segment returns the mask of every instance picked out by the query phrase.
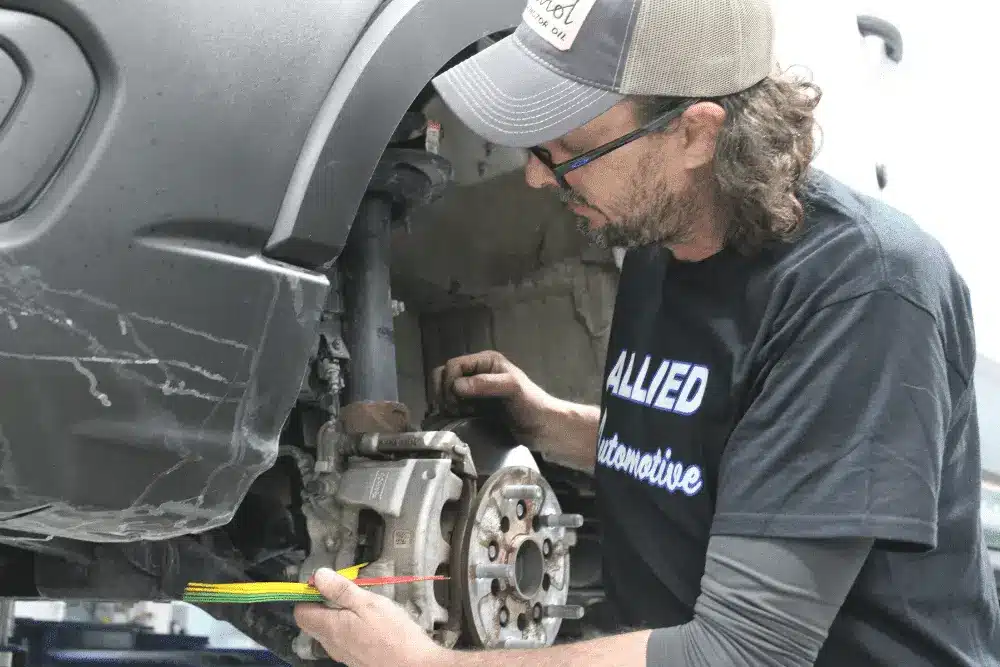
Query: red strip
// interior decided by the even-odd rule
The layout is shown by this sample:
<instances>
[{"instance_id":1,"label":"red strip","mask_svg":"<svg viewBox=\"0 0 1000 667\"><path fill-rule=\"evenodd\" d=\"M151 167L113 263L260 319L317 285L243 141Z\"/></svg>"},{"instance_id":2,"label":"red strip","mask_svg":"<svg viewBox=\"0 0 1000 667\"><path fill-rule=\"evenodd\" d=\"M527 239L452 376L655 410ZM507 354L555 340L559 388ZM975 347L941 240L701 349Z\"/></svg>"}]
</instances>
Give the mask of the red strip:
<instances>
[{"instance_id":1,"label":"red strip","mask_svg":"<svg viewBox=\"0 0 1000 667\"><path fill-rule=\"evenodd\" d=\"M434 575L436 576L389 576L381 577L359 578L354 580L354 583L359 586L370 586L411 583L434 580L446 580L450 578L446 576Z\"/></svg>"}]
</instances>

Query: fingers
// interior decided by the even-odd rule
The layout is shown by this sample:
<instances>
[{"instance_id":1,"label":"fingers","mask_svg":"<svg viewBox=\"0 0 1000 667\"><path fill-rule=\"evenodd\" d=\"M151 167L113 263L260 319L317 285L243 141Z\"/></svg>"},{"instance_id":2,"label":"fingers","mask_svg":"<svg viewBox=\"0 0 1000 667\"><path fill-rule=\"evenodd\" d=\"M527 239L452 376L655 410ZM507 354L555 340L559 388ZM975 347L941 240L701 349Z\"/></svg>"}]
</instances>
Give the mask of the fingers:
<instances>
[{"instance_id":1,"label":"fingers","mask_svg":"<svg viewBox=\"0 0 1000 667\"><path fill-rule=\"evenodd\" d=\"M314 575L314 587L330 602L332 607L341 609L354 610L361 606L364 596L368 594L350 580L329 568L319 568Z\"/></svg>"},{"instance_id":2,"label":"fingers","mask_svg":"<svg viewBox=\"0 0 1000 667\"><path fill-rule=\"evenodd\" d=\"M447 404L446 395L450 390L445 386L444 373L444 366L439 366L431 372L431 390L428 399L435 410L441 411L445 411Z\"/></svg>"},{"instance_id":3,"label":"fingers","mask_svg":"<svg viewBox=\"0 0 1000 667\"><path fill-rule=\"evenodd\" d=\"M483 374L470 377L463 377L456 379L453 385L454 392L460 397L495 398L500 398L512 395L518 388L517 380L509 373L501 373L497 374Z\"/></svg>"},{"instance_id":4,"label":"fingers","mask_svg":"<svg viewBox=\"0 0 1000 667\"><path fill-rule=\"evenodd\" d=\"M323 651L339 665L348 659L348 655L345 650L344 641L350 642L356 638L356 630L351 620L355 616L349 612L329 609L320 604L310 603L300 603L294 607L294 618L297 625L302 632L320 644Z\"/></svg>"},{"instance_id":5,"label":"fingers","mask_svg":"<svg viewBox=\"0 0 1000 667\"><path fill-rule=\"evenodd\" d=\"M295 607L294 616L297 624L304 632L325 645L324 640L334 630L333 625L337 623L341 612L356 612L364 603L364 598L368 594L348 579L328 568L319 568L311 579L312 584L329 602L329 607L319 604L300 604Z\"/></svg>"},{"instance_id":6,"label":"fingers","mask_svg":"<svg viewBox=\"0 0 1000 667\"><path fill-rule=\"evenodd\" d=\"M307 603L295 605L294 612L295 622L302 631L314 639L322 643L327 634L331 633L331 610L319 604Z\"/></svg>"},{"instance_id":7,"label":"fingers","mask_svg":"<svg viewBox=\"0 0 1000 667\"><path fill-rule=\"evenodd\" d=\"M329 607L319 604L298 604L294 610L295 622L302 631L320 643L331 657L337 658L342 647L337 643L349 632L350 623L349 619L356 617L359 611L366 603L366 597L371 594L358 587L350 580L328 568L319 568L310 581L329 603Z\"/></svg>"},{"instance_id":8,"label":"fingers","mask_svg":"<svg viewBox=\"0 0 1000 667\"><path fill-rule=\"evenodd\" d=\"M509 395L518 388L510 372L511 364L497 351L485 351L451 359L445 364L434 369L431 374L432 386L432 396L439 409L453 409L457 401L462 398L501 397ZM481 381L477 378L484 376L485 380Z\"/></svg>"},{"instance_id":9,"label":"fingers","mask_svg":"<svg viewBox=\"0 0 1000 667\"><path fill-rule=\"evenodd\" d=\"M442 400L444 389L443 383L444 365L436 367L432 370L430 376L431 384L429 400L433 404L438 407L444 404Z\"/></svg>"},{"instance_id":10,"label":"fingers","mask_svg":"<svg viewBox=\"0 0 1000 667\"><path fill-rule=\"evenodd\" d=\"M457 377L464 375L468 376L485 373L495 373L505 371L507 362L506 359L498 352L490 350L481 352L451 360L448 365L453 366L458 373Z\"/></svg>"}]
</instances>

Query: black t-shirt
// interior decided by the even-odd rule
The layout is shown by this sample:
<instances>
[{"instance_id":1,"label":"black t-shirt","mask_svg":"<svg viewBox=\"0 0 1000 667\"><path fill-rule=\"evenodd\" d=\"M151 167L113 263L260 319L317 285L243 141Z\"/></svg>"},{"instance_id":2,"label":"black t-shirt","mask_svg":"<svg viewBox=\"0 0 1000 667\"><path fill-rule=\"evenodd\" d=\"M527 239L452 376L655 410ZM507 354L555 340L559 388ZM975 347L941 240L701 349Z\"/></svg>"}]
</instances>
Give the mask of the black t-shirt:
<instances>
[{"instance_id":1,"label":"black t-shirt","mask_svg":"<svg viewBox=\"0 0 1000 667\"><path fill-rule=\"evenodd\" d=\"M832 628L816 665L909 667L1000 664L997 594L979 522L980 450L972 382L975 354L968 290L940 245L902 214L879 201L859 194L816 170L803 197L807 210L804 231L797 240L745 257L729 248L701 262L681 262L659 247L630 250L623 267L608 350L596 471L607 590L626 626L656 628L686 623L693 615L710 534L810 538L849 536L876 538L876 545Z\"/></svg>"}]
</instances>

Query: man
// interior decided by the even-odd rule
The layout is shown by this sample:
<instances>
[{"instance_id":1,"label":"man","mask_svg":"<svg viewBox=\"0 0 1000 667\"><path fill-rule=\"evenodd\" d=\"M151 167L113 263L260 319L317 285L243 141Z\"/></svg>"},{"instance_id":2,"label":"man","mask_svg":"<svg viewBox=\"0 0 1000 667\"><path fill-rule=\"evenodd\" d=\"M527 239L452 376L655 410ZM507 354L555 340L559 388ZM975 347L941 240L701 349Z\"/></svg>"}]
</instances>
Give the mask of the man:
<instances>
[{"instance_id":1,"label":"man","mask_svg":"<svg viewBox=\"0 0 1000 667\"><path fill-rule=\"evenodd\" d=\"M446 102L472 128L494 143L531 148L527 183L557 190L596 242L629 248L620 280L600 408L573 405L550 396L495 351L452 360L435 374L440 402L447 407L485 397L500 398L523 440L545 456L594 471L599 500L606 587L627 631L600 639L535 650L464 652L439 649L392 603L323 570L316 583L339 611L311 605L297 610L299 624L336 658L352 665L657 665L679 667L728 665L938 667L1000 665L997 598L979 523L980 454L972 380L975 351L968 292L942 248L905 216L811 168L816 87L779 76L772 61L773 15L763 0L530 0L517 33L442 75L434 82Z\"/></svg>"}]
</instances>

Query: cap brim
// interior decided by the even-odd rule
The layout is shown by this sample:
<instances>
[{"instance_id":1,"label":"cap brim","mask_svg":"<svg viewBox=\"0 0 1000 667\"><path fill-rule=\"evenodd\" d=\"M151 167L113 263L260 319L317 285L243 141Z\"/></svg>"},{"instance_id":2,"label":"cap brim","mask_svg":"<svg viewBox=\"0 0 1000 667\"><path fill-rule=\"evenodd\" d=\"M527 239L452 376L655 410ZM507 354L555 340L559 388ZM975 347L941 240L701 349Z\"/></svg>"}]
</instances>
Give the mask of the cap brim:
<instances>
[{"instance_id":1,"label":"cap brim","mask_svg":"<svg viewBox=\"0 0 1000 667\"><path fill-rule=\"evenodd\" d=\"M549 142L587 123L607 111L623 99L623 95L568 79L549 69L524 51L512 34L435 78L433 84L446 105L475 133L497 145L524 148Z\"/></svg>"}]
</instances>

